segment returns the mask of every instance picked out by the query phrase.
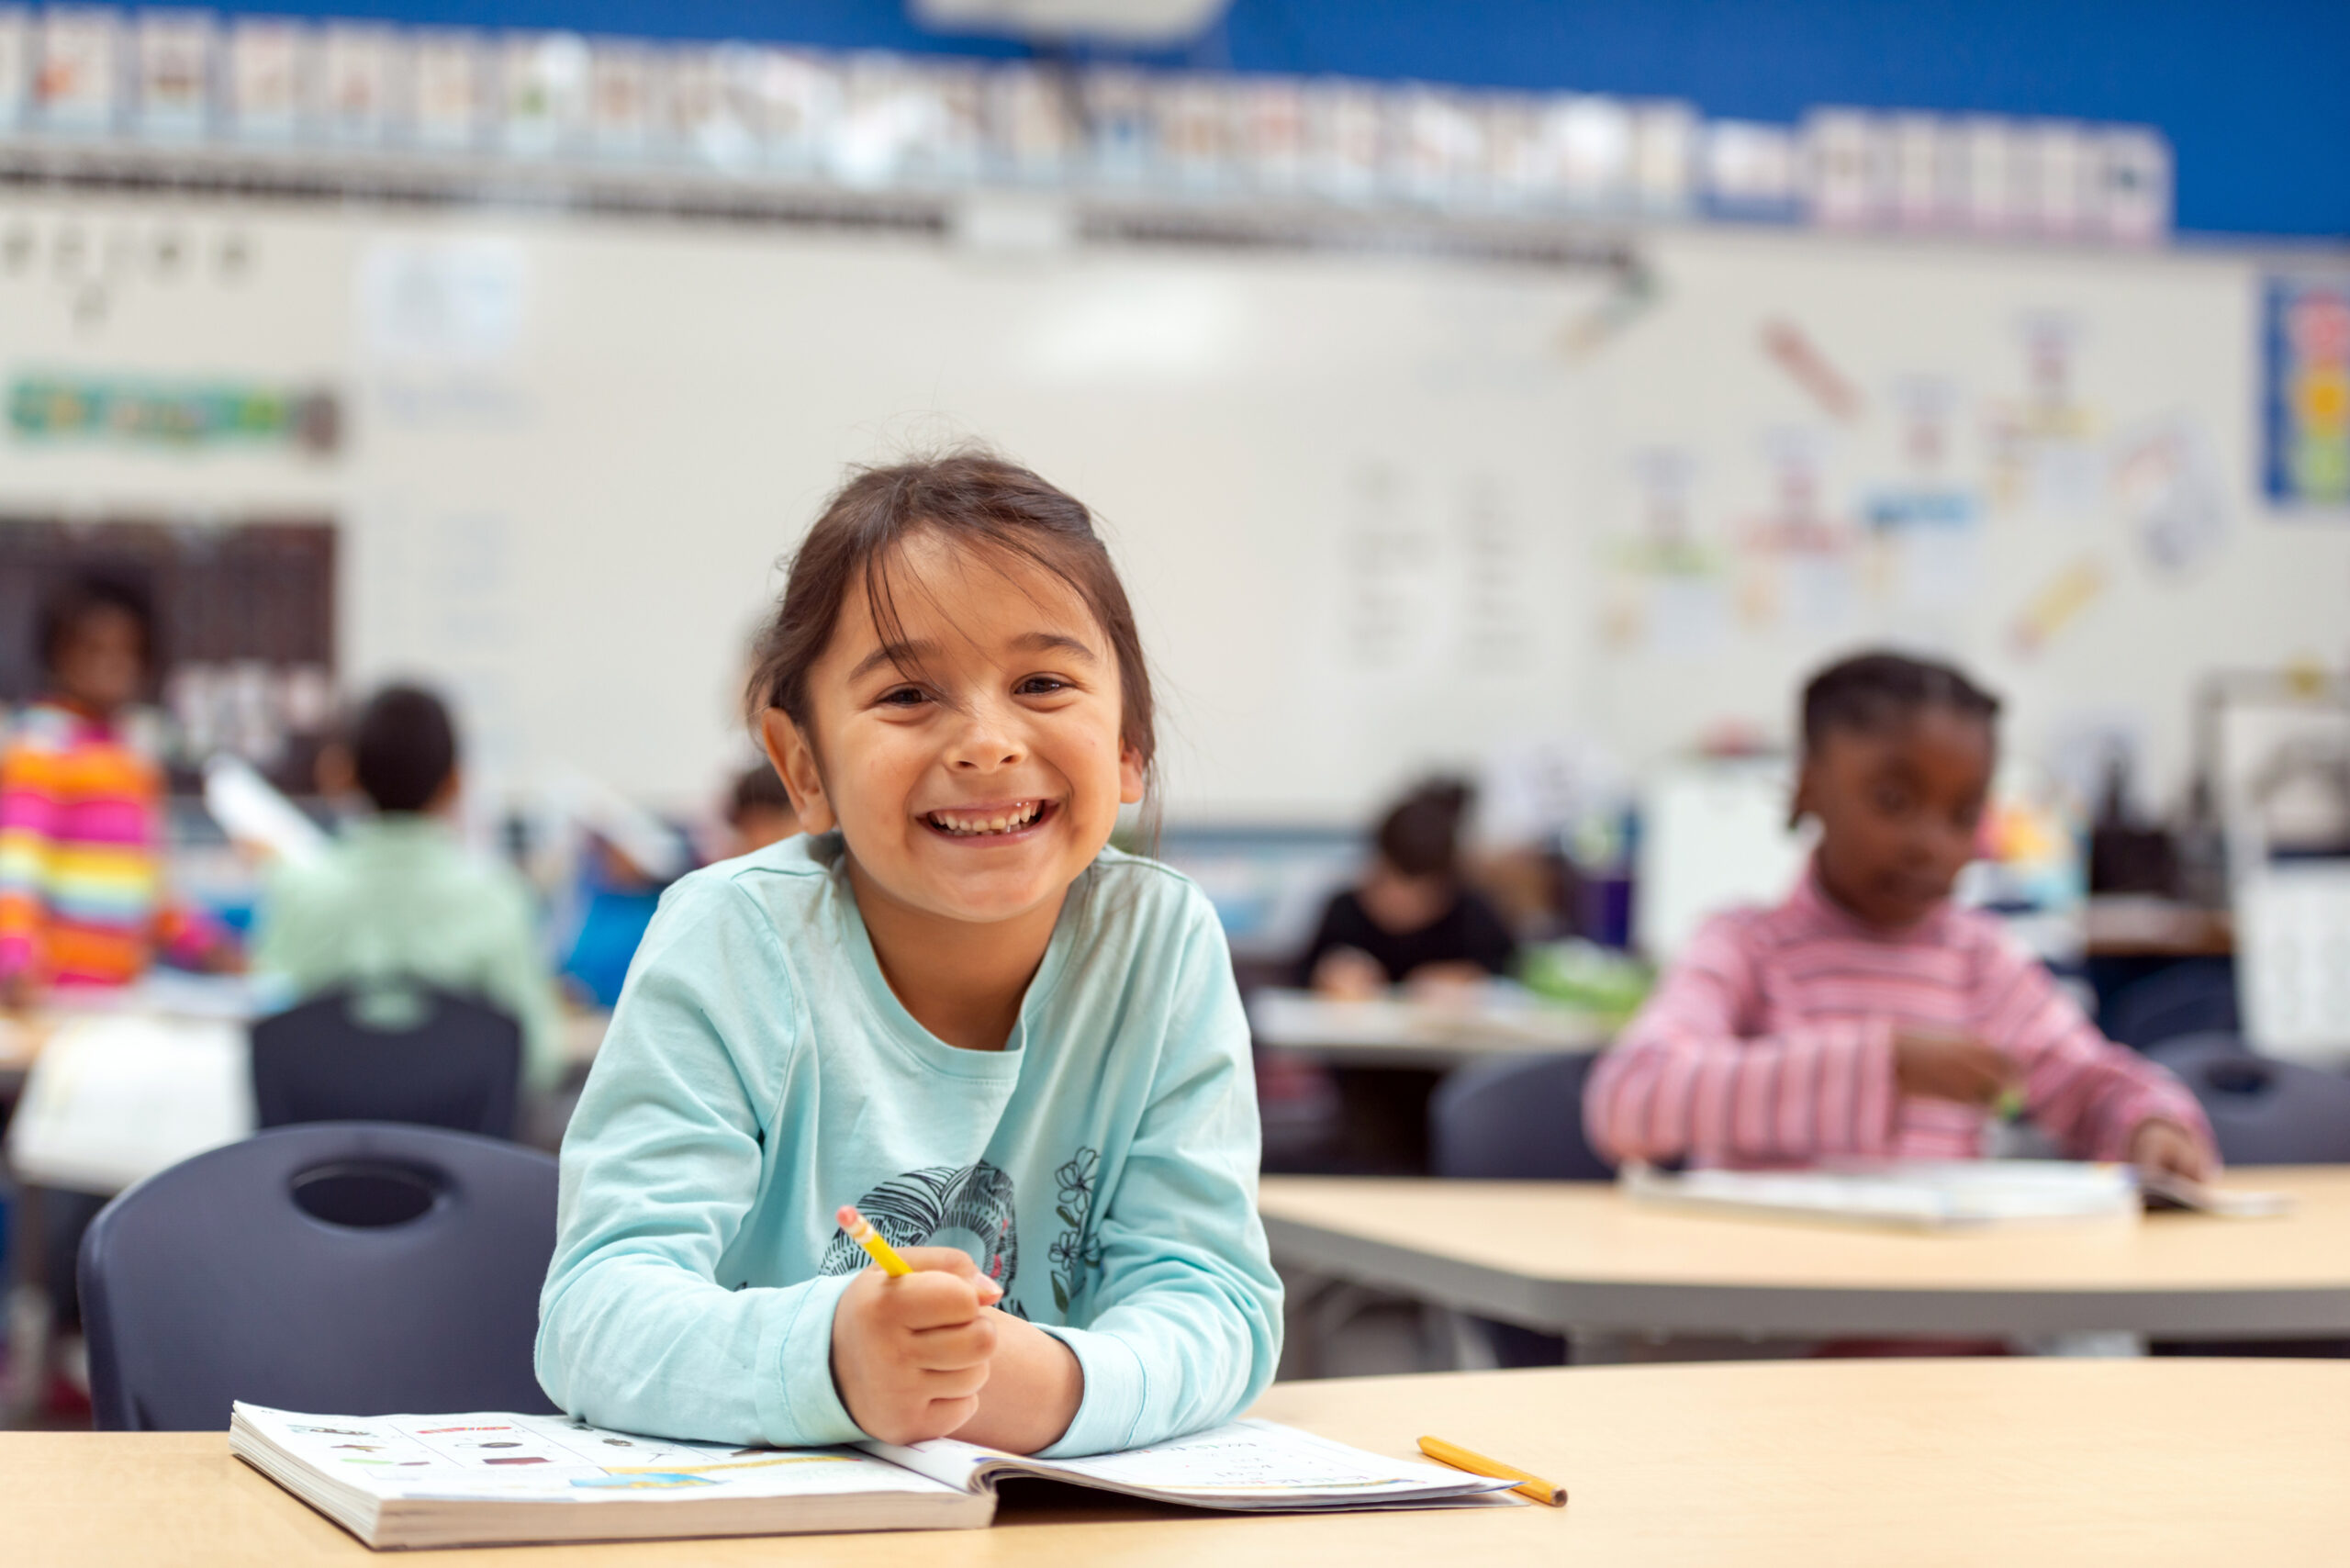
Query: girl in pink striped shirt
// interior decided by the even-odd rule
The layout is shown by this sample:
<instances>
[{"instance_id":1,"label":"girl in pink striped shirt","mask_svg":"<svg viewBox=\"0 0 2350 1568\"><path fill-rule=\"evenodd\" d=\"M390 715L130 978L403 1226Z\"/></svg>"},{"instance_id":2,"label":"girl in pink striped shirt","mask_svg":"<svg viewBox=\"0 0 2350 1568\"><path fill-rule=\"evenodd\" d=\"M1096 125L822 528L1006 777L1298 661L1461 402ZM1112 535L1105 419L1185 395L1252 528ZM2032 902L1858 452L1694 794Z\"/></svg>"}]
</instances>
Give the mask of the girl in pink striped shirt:
<instances>
[{"instance_id":1,"label":"girl in pink striped shirt","mask_svg":"<svg viewBox=\"0 0 2350 1568\"><path fill-rule=\"evenodd\" d=\"M2217 1171L2209 1127L2190 1092L2164 1070L2107 1039L1990 915L1950 905L1951 886L1972 854L1995 763L1997 701L1951 666L1875 653L1836 664L1811 680L1803 696L1804 753L1794 810L1818 818L1822 834L1807 874L1780 906L1725 913L1704 925L1621 1038L1594 1069L1583 1109L1592 1143L1608 1157L1745 1166L1802 1163L1822 1156L1966 1158L1982 1155L1992 1105L2015 1088L2030 1118L2076 1157L2126 1160L2204 1180Z\"/></svg>"}]
</instances>

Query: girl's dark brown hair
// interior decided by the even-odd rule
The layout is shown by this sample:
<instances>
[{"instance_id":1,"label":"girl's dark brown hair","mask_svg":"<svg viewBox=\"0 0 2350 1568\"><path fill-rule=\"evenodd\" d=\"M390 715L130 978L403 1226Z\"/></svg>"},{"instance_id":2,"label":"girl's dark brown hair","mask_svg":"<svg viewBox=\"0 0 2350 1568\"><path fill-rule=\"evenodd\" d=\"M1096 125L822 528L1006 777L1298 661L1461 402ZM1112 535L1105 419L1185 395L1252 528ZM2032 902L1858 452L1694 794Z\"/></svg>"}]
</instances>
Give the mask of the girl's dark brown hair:
<instances>
[{"instance_id":1,"label":"girl's dark brown hair","mask_svg":"<svg viewBox=\"0 0 2350 1568\"><path fill-rule=\"evenodd\" d=\"M1086 506L1029 470L982 452L968 451L931 459L856 470L828 502L791 560L785 590L755 644L753 671L746 690L747 715L755 726L762 711L778 708L806 733L811 729L808 676L832 638L848 593L861 590L885 646L903 641L891 588L890 564L910 540L927 532L965 549L1002 554L1033 564L1064 583L1086 603L1111 643L1122 683L1122 736L1148 768L1156 751L1152 689L1132 608Z\"/></svg>"}]
</instances>

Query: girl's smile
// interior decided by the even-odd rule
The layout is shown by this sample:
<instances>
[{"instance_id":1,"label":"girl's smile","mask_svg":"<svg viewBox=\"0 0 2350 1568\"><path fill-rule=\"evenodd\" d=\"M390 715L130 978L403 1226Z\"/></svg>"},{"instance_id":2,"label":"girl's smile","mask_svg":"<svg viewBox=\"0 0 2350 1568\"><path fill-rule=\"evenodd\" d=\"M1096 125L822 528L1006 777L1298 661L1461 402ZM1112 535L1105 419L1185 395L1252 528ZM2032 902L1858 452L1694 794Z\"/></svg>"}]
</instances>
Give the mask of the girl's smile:
<instances>
[{"instance_id":1,"label":"girl's smile","mask_svg":"<svg viewBox=\"0 0 2350 1568\"><path fill-rule=\"evenodd\" d=\"M921 813L924 823L944 836L980 846L999 846L1020 842L1041 828L1057 807L1057 801L1035 799L1019 801L985 802L936 809Z\"/></svg>"}]
</instances>

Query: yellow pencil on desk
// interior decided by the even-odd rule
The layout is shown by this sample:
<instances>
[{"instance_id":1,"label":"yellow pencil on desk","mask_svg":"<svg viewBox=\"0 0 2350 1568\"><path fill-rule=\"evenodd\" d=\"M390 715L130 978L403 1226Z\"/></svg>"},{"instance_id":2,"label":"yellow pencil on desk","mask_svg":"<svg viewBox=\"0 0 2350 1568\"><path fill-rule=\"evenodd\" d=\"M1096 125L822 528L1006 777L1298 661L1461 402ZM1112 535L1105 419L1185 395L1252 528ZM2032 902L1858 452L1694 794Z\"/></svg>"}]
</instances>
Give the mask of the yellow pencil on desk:
<instances>
[{"instance_id":1,"label":"yellow pencil on desk","mask_svg":"<svg viewBox=\"0 0 2350 1568\"><path fill-rule=\"evenodd\" d=\"M886 1274L894 1277L909 1275L912 1271L884 1238L880 1236L853 1204L842 1206L836 1213L836 1221L850 1238L859 1246Z\"/></svg>"},{"instance_id":2,"label":"yellow pencil on desk","mask_svg":"<svg viewBox=\"0 0 2350 1568\"><path fill-rule=\"evenodd\" d=\"M1566 1488L1528 1473L1428 1435L1418 1439L1419 1449L1427 1456L1456 1469L1488 1477L1520 1482L1511 1491L1550 1506L1563 1506L1568 1499Z\"/></svg>"}]
</instances>

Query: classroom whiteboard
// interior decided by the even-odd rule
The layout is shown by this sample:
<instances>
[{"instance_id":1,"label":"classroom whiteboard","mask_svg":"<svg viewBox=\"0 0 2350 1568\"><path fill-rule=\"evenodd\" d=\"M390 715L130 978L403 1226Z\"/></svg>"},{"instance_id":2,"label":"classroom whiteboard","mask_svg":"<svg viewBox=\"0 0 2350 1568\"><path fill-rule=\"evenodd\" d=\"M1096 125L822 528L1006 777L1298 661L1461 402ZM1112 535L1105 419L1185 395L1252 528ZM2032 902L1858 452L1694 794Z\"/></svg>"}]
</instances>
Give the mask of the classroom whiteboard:
<instances>
[{"instance_id":1,"label":"classroom whiteboard","mask_svg":"<svg viewBox=\"0 0 2350 1568\"><path fill-rule=\"evenodd\" d=\"M2087 716L2137 729L2162 770L2184 765L2187 679L2203 666L2343 655L2350 528L2268 518L2252 500L2253 258L2082 255L1685 230L1651 237L1649 304L1612 310L1602 274L1474 261L1113 247L978 254L934 236L832 234L507 214L429 214L46 196L0 205L35 259L0 273L0 369L330 381L344 389L350 438L339 456L7 441L0 449L0 506L80 515L218 519L325 511L343 526L341 660L348 681L423 673L460 692L483 771L509 778L564 763L662 804L700 805L743 753L734 707L747 634L780 581L773 569L848 463L968 436L989 440L1093 504L1126 574L1161 680L1168 812L1176 821L1351 821L1410 774L1535 738L1589 737L1639 768L1727 719L1783 737L1796 675L1832 647L1886 633L1958 652L2014 696L2019 738L2033 745ZM1946 472L1987 495L1995 467L2025 500L1987 505L1972 535L1789 566L1769 549L1791 463L1809 463L1818 510L1839 524L1913 472L1904 408L1944 399ZM2120 441L2177 429L2223 498L2217 539L2178 567L2152 564L2114 475ZM2067 440L2017 442L1986 420L2028 395L2036 333L2065 338ZM1856 398L1857 413L1834 414L1764 340L1781 324ZM233 238L242 266L151 276L138 247L168 230L202 259ZM94 313L87 285L41 260L70 230L86 256L127 255ZM2038 596L2065 612L2029 653L2012 635Z\"/></svg>"}]
</instances>

